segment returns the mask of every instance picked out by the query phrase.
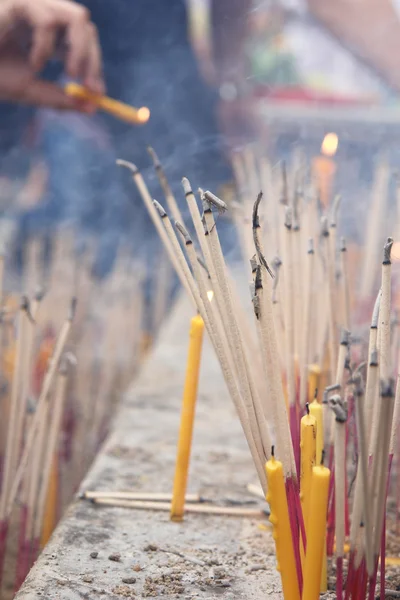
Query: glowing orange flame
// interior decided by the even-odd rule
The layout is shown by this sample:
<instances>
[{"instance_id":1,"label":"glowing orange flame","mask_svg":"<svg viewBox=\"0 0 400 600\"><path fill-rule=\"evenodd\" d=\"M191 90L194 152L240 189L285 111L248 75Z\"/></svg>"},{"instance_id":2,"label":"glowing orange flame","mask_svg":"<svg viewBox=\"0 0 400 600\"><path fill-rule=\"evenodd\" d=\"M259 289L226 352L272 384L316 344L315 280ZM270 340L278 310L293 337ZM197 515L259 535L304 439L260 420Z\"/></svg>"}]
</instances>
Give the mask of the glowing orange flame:
<instances>
[{"instance_id":1,"label":"glowing orange flame","mask_svg":"<svg viewBox=\"0 0 400 600\"><path fill-rule=\"evenodd\" d=\"M140 122L144 124L149 120L150 116L150 112L149 108L145 107L140 107L137 112L137 116Z\"/></svg>"},{"instance_id":2,"label":"glowing orange flame","mask_svg":"<svg viewBox=\"0 0 400 600\"><path fill-rule=\"evenodd\" d=\"M338 137L335 133L331 132L331 133L326 134L323 140L321 147L321 153L329 157L333 157L337 150L339 141Z\"/></svg>"},{"instance_id":3,"label":"glowing orange flame","mask_svg":"<svg viewBox=\"0 0 400 600\"><path fill-rule=\"evenodd\" d=\"M394 242L392 247L391 254L391 258L392 262L400 262L400 241L396 242Z\"/></svg>"}]
</instances>

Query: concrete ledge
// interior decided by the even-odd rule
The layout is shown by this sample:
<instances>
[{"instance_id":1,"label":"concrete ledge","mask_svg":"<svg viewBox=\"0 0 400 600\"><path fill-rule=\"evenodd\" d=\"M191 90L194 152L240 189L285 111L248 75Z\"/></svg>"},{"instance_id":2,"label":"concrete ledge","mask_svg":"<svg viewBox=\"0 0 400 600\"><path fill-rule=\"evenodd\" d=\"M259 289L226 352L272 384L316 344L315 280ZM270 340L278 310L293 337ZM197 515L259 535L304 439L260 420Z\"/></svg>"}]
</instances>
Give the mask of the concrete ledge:
<instances>
[{"instance_id":1,"label":"concrete ledge","mask_svg":"<svg viewBox=\"0 0 400 600\"><path fill-rule=\"evenodd\" d=\"M157 598L250 599L281 598L279 576L276 571L271 532L267 522L231 517L188 515L183 523L170 523L168 514L111 507L95 506L78 498L71 506L16 597L20 600L46 599L55 600L142 598L153 597ZM116 419L113 432L82 485L82 489L156 491L171 492L191 311L187 304L180 300L165 326L156 350L145 366L138 381L124 400ZM220 503L232 501L255 501L246 491L247 483L256 481L256 474L232 403L228 395L216 360L207 339L204 350L188 492L197 492ZM120 555L119 560L110 560L110 555ZM255 507L264 505L256 500Z\"/></svg>"}]
</instances>

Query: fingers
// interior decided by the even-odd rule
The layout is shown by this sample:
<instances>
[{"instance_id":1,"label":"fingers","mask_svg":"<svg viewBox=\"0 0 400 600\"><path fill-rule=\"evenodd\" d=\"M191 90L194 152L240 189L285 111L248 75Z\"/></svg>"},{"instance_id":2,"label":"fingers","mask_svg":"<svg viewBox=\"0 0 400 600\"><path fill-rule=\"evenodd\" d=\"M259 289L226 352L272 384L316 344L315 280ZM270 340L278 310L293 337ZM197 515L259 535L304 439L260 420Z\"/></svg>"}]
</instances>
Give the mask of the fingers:
<instances>
[{"instance_id":1,"label":"fingers","mask_svg":"<svg viewBox=\"0 0 400 600\"><path fill-rule=\"evenodd\" d=\"M20 101L22 101L27 104L37 106L43 106L54 109L76 111L87 114L91 114L95 112L95 108L89 104L67 96L61 87L43 80L35 80L29 85Z\"/></svg>"},{"instance_id":2,"label":"fingers","mask_svg":"<svg viewBox=\"0 0 400 600\"><path fill-rule=\"evenodd\" d=\"M35 71L40 70L54 53L57 34L61 31L65 32L68 48L66 58L66 72L70 77L81 79L94 93L104 93L101 51L96 26L91 22L89 10L69 0L10 0L14 5L14 13L17 18L27 22L33 28L33 44L30 57L31 64Z\"/></svg>"},{"instance_id":3,"label":"fingers","mask_svg":"<svg viewBox=\"0 0 400 600\"><path fill-rule=\"evenodd\" d=\"M52 27L47 26L43 27L37 27L33 32L33 38L32 49L30 55L30 62L32 69L36 72L42 70L47 62L51 57L53 55L56 38L56 32Z\"/></svg>"},{"instance_id":4,"label":"fingers","mask_svg":"<svg viewBox=\"0 0 400 600\"><path fill-rule=\"evenodd\" d=\"M96 27L90 23L88 27L88 34L89 38L88 51L86 66L86 72L83 80L85 85L90 89L96 93L103 94L105 93L105 88L102 73L102 60L100 46Z\"/></svg>"}]
</instances>

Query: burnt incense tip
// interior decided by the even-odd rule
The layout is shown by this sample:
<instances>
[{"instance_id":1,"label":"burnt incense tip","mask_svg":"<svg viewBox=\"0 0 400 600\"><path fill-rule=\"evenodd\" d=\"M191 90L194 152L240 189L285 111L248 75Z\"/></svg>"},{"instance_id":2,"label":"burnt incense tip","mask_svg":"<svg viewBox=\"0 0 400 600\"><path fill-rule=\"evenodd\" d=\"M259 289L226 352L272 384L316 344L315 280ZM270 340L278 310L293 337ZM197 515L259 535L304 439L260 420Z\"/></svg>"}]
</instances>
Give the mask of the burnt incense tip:
<instances>
[{"instance_id":1,"label":"burnt incense tip","mask_svg":"<svg viewBox=\"0 0 400 600\"><path fill-rule=\"evenodd\" d=\"M185 228L179 221L175 221L175 226L176 228L182 236L186 245L189 245L193 243L191 238L188 232Z\"/></svg>"},{"instance_id":2,"label":"burnt incense tip","mask_svg":"<svg viewBox=\"0 0 400 600\"><path fill-rule=\"evenodd\" d=\"M204 192L201 188L199 188L199 192L201 201L202 203L203 211L204 225L206 231L207 229L205 223L205 214L208 213L212 212L211 205Z\"/></svg>"},{"instance_id":3,"label":"burnt incense tip","mask_svg":"<svg viewBox=\"0 0 400 600\"><path fill-rule=\"evenodd\" d=\"M308 243L308 248L307 253L310 254L314 254L314 242L313 238L309 238Z\"/></svg>"},{"instance_id":4,"label":"burnt incense tip","mask_svg":"<svg viewBox=\"0 0 400 600\"><path fill-rule=\"evenodd\" d=\"M339 194L335 196L332 208L331 215L331 220L330 224L331 228L335 228L337 225L337 216L339 208L341 201L341 195Z\"/></svg>"},{"instance_id":5,"label":"burnt incense tip","mask_svg":"<svg viewBox=\"0 0 400 600\"><path fill-rule=\"evenodd\" d=\"M378 365L378 350L375 348L371 350L370 356L370 360L369 365L375 367L379 366Z\"/></svg>"},{"instance_id":6,"label":"burnt incense tip","mask_svg":"<svg viewBox=\"0 0 400 600\"><path fill-rule=\"evenodd\" d=\"M257 269L258 265L257 256L255 253L252 258L250 260L250 264L252 273L255 273Z\"/></svg>"},{"instance_id":7,"label":"burnt incense tip","mask_svg":"<svg viewBox=\"0 0 400 600\"><path fill-rule=\"evenodd\" d=\"M167 217L167 214L164 208L163 207L157 200L153 199L153 204L156 209L157 210L160 217L163 218Z\"/></svg>"},{"instance_id":8,"label":"burnt incense tip","mask_svg":"<svg viewBox=\"0 0 400 600\"><path fill-rule=\"evenodd\" d=\"M256 229L260 227L260 223L259 218L258 211L261 200L263 196L263 192L261 191L260 191L257 197L253 207L252 224L253 229Z\"/></svg>"},{"instance_id":9,"label":"burnt incense tip","mask_svg":"<svg viewBox=\"0 0 400 600\"><path fill-rule=\"evenodd\" d=\"M262 279L261 266L259 265L256 266L255 276L255 280L254 282L256 291L263 288L262 281Z\"/></svg>"},{"instance_id":10,"label":"burnt incense tip","mask_svg":"<svg viewBox=\"0 0 400 600\"><path fill-rule=\"evenodd\" d=\"M192 188L188 178L184 177L182 179L182 184L185 195L186 196L193 194Z\"/></svg>"},{"instance_id":11,"label":"burnt incense tip","mask_svg":"<svg viewBox=\"0 0 400 600\"><path fill-rule=\"evenodd\" d=\"M340 242L340 252L346 252L347 250L347 246L345 237L341 237Z\"/></svg>"},{"instance_id":12,"label":"burnt incense tip","mask_svg":"<svg viewBox=\"0 0 400 600\"><path fill-rule=\"evenodd\" d=\"M282 265L282 261L279 256L275 256L275 257L272 262L272 265L276 275L279 270L279 269Z\"/></svg>"},{"instance_id":13,"label":"burnt incense tip","mask_svg":"<svg viewBox=\"0 0 400 600\"><path fill-rule=\"evenodd\" d=\"M309 415L310 413L309 403L307 402L305 406L306 410L306 414Z\"/></svg>"},{"instance_id":14,"label":"burnt incense tip","mask_svg":"<svg viewBox=\"0 0 400 600\"><path fill-rule=\"evenodd\" d=\"M382 290L380 289L377 295L375 302L372 316L371 321L371 329L377 329L378 327L379 314L381 297L382 295Z\"/></svg>"},{"instance_id":15,"label":"burnt incense tip","mask_svg":"<svg viewBox=\"0 0 400 600\"><path fill-rule=\"evenodd\" d=\"M154 149L149 145L147 146L147 150L150 156L153 161L155 169L160 169L161 167L161 163Z\"/></svg>"},{"instance_id":16,"label":"burnt incense tip","mask_svg":"<svg viewBox=\"0 0 400 600\"><path fill-rule=\"evenodd\" d=\"M380 383L380 396L383 398L393 398L394 396L394 391L395 387L394 380L391 378L387 380L381 380Z\"/></svg>"},{"instance_id":17,"label":"burnt incense tip","mask_svg":"<svg viewBox=\"0 0 400 600\"><path fill-rule=\"evenodd\" d=\"M350 331L343 329L341 333L340 344L340 345L347 346L349 345L350 339Z\"/></svg>"},{"instance_id":18,"label":"burnt incense tip","mask_svg":"<svg viewBox=\"0 0 400 600\"><path fill-rule=\"evenodd\" d=\"M389 237L388 236L386 243L384 247L383 265L390 265L391 263L391 252L393 244L393 238Z\"/></svg>"},{"instance_id":19,"label":"burnt incense tip","mask_svg":"<svg viewBox=\"0 0 400 600\"><path fill-rule=\"evenodd\" d=\"M342 424L346 423L347 419L347 408L340 395L336 394L331 397L329 403L331 408L334 413L336 422Z\"/></svg>"},{"instance_id":20,"label":"burnt incense tip","mask_svg":"<svg viewBox=\"0 0 400 600\"><path fill-rule=\"evenodd\" d=\"M132 174L133 175L137 174L140 172L137 166L134 164L128 161L121 159L117 159L116 162L117 165L120 166L127 168Z\"/></svg>"},{"instance_id":21,"label":"burnt incense tip","mask_svg":"<svg viewBox=\"0 0 400 600\"><path fill-rule=\"evenodd\" d=\"M74 296L71 300L70 311L69 310L68 320L72 322L75 317L77 306L78 299Z\"/></svg>"},{"instance_id":22,"label":"burnt incense tip","mask_svg":"<svg viewBox=\"0 0 400 600\"><path fill-rule=\"evenodd\" d=\"M328 237L329 235L329 233L328 220L326 216L322 216L324 217L321 217L321 236L324 237Z\"/></svg>"},{"instance_id":23,"label":"burnt incense tip","mask_svg":"<svg viewBox=\"0 0 400 600\"><path fill-rule=\"evenodd\" d=\"M285 214L284 223L285 226L289 231L292 227L292 211L291 207L287 206L286 206L285 210Z\"/></svg>"},{"instance_id":24,"label":"burnt incense tip","mask_svg":"<svg viewBox=\"0 0 400 600\"><path fill-rule=\"evenodd\" d=\"M221 199L211 192L207 190L204 194L210 205L216 206L215 207L219 210L217 211L225 212L227 209L227 204Z\"/></svg>"},{"instance_id":25,"label":"burnt incense tip","mask_svg":"<svg viewBox=\"0 0 400 600\"><path fill-rule=\"evenodd\" d=\"M204 270L206 271L208 279L211 279L211 277L208 269L206 264L201 256L197 255L197 261Z\"/></svg>"},{"instance_id":26,"label":"burnt incense tip","mask_svg":"<svg viewBox=\"0 0 400 600\"><path fill-rule=\"evenodd\" d=\"M41 302L43 299L46 293L45 288L41 286L38 286L36 289L34 296L34 297L37 302Z\"/></svg>"},{"instance_id":27,"label":"burnt incense tip","mask_svg":"<svg viewBox=\"0 0 400 600\"><path fill-rule=\"evenodd\" d=\"M30 304L29 299L27 295L22 295L21 299L20 308L23 311L29 312Z\"/></svg>"}]
</instances>

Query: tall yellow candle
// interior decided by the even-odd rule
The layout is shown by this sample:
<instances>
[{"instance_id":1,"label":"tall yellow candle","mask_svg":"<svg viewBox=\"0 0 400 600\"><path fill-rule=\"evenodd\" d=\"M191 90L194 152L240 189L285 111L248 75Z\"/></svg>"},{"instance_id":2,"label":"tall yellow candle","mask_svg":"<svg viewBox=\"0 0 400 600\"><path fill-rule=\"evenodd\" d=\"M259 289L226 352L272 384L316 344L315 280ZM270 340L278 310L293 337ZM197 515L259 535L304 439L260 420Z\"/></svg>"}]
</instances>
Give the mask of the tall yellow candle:
<instances>
[{"instance_id":1,"label":"tall yellow candle","mask_svg":"<svg viewBox=\"0 0 400 600\"><path fill-rule=\"evenodd\" d=\"M317 465L322 459L322 455L324 447L324 436L323 413L323 408L321 404L315 399L309 406L310 410L310 414L315 417L316 421L316 459ZM321 580L321 592L327 592L327 564L326 545L325 545L323 557Z\"/></svg>"},{"instance_id":2,"label":"tall yellow candle","mask_svg":"<svg viewBox=\"0 0 400 600\"><path fill-rule=\"evenodd\" d=\"M301 463L300 486L300 497L305 525L307 528L307 521L309 512L308 507L310 496L312 469L316 461L316 435L317 427L315 417L310 413L309 404L306 403L307 413L301 420L300 446L301 452Z\"/></svg>"},{"instance_id":3,"label":"tall yellow candle","mask_svg":"<svg viewBox=\"0 0 400 600\"><path fill-rule=\"evenodd\" d=\"M313 467L312 472L309 506L309 514L307 530L307 549L304 567L303 591L302 600L318 600L320 595L320 576L322 568L326 531L327 512L330 476L330 470L322 465Z\"/></svg>"},{"instance_id":4,"label":"tall yellow candle","mask_svg":"<svg viewBox=\"0 0 400 600\"><path fill-rule=\"evenodd\" d=\"M189 349L182 408L175 475L171 508L171 519L175 521L179 521L183 520L185 499L190 458L197 392L201 357L201 353L204 327L204 323L201 317L198 315L191 320Z\"/></svg>"},{"instance_id":5,"label":"tall yellow candle","mask_svg":"<svg viewBox=\"0 0 400 600\"><path fill-rule=\"evenodd\" d=\"M287 600L300 600L300 595L290 523L282 463L275 458L272 450L272 457L266 464L266 473L268 485L268 491L266 499L270 507L270 521L274 528L273 536L275 541L277 561L277 568L279 572L280 570L284 599Z\"/></svg>"}]
</instances>

